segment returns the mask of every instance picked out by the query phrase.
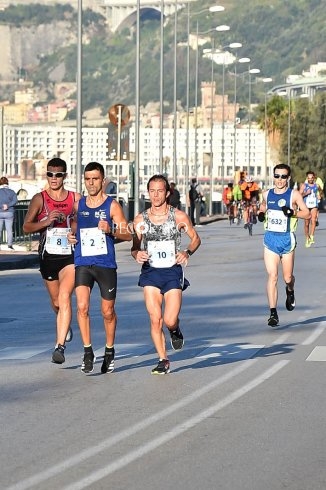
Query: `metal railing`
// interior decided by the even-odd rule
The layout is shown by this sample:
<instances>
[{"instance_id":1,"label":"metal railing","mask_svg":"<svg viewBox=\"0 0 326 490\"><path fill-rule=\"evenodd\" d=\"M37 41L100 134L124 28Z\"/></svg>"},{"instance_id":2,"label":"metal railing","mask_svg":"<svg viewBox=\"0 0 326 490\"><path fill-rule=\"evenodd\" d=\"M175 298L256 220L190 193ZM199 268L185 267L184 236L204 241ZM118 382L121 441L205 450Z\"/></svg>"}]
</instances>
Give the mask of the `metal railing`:
<instances>
[{"instance_id":1,"label":"metal railing","mask_svg":"<svg viewBox=\"0 0 326 490\"><path fill-rule=\"evenodd\" d=\"M38 234L34 235L28 233L24 233L23 226L24 220L31 200L25 200L23 201L19 201L15 206L15 212L13 226L13 242L20 245L26 246L26 251L32 250L32 241L38 239ZM7 243L6 231L4 225L0 231L0 244Z\"/></svg>"}]
</instances>

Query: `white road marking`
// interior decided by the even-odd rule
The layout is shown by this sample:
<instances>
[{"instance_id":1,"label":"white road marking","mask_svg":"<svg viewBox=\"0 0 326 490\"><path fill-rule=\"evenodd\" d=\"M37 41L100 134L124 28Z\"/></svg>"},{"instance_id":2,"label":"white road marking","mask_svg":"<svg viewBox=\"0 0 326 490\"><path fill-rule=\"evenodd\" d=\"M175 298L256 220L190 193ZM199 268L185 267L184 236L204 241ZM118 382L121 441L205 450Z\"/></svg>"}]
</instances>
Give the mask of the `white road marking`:
<instances>
[{"instance_id":1,"label":"white road marking","mask_svg":"<svg viewBox=\"0 0 326 490\"><path fill-rule=\"evenodd\" d=\"M316 346L309 355L306 360L309 361L326 361L326 346Z\"/></svg>"},{"instance_id":2,"label":"white road marking","mask_svg":"<svg viewBox=\"0 0 326 490\"><path fill-rule=\"evenodd\" d=\"M104 451L125 439L145 429L184 407L200 398L206 393L214 389L218 386L223 384L252 366L259 360L255 359L239 363L235 368L208 384L203 386L177 402L167 407L149 417L127 428L119 433L104 440L98 444L82 451L45 470L8 487L6 490L26 490L47 480L79 464Z\"/></svg>"},{"instance_id":3,"label":"white road marking","mask_svg":"<svg viewBox=\"0 0 326 490\"><path fill-rule=\"evenodd\" d=\"M326 322L324 321L325 322L320 322L316 328L314 330L301 344L302 345L309 345L313 343L325 330L326 326Z\"/></svg>"},{"instance_id":4,"label":"white road marking","mask_svg":"<svg viewBox=\"0 0 326 490\"><path fill-rule=\"evenodd\" d=\"M211 358L218 357L224 359L230 359L243 360L252 358L258 351L265 347L264 345L257 345L240 343L228 344L213 344L204 350L202 351L200 355L196 356L198 358Z\"/></svg>"},{"instance_id":5,"label":"white road marking","mask_svg":"<svg viewBox=\"0 0 326 490\"><path fill-rule=\"evenodd\" d=\"M280 361L260 375L215 404L202 411L198 414L187 419L179 425L173 427L173 430L169 431L162 435L153 439L147 443L119 458L103 468L93 472L86 477L69 485L64 487L64 490L81 490L88 487L118 470L124 467L130 463L142 457L160 446L173 439L202 422L252 390L271 377L291 361L286 360Z\"/></svg>"},{"instance_id":6,"label":"white road marking","mask_svg":"<svg viewBox=\"0 0 326 490\"><path fill-rule=\"evenodd\" d=\"M287 340L290 335L289 333L286 333L282 335L272 342L272 345L278 345L283 343Z\"/></svg>"},{"instance_id":7,"label":"white road marking","mask_svg":"<svg viewBox=\"0 0 326 490\"><path fill-rule=\"evenodd\" d=\"M0 350L0 360L17 360L28 359L36 355L40 354L49 350L48 347L36 347L38 348L33 347L27 348L29 347L7 347Z\"/></svg>"}]
</instances>

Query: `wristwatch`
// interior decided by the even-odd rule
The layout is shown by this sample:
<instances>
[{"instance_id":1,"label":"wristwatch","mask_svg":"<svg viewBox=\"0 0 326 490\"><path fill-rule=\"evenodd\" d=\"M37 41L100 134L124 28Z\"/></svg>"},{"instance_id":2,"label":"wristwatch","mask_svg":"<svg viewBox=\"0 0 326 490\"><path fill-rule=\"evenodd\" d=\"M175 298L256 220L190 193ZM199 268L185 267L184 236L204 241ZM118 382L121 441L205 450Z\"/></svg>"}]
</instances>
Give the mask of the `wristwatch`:
<instances>
[{"instance_id":1,"label":"wristwatch","mask_svg":"<svg viewBox=\"0 0 326 490\"><path fill-rule=\"evenodd\" d=\"M189 258L193 253L191 250L187 249L184 251L188 254Z\"/></svg>"}]
</instances>

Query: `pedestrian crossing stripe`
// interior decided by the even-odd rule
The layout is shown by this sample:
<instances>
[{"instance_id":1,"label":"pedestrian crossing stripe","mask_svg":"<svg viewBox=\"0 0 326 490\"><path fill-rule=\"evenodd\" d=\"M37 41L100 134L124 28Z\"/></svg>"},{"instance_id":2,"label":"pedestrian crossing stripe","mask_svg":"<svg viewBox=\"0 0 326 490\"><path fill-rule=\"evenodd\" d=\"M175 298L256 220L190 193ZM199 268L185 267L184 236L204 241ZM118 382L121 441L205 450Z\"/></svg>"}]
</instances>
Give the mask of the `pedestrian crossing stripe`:
<instances>
[{"instance_id":1,"label":"pedestrian crossing stripe","mask_svg":"<svg viewBox=\"0 0 326 490\"><path fill-rule=\"evenodd\" d=\"M235 343L231 344L213 344L199 351L194 358L200 359L217 358L227 360L234 360L238 361L252 358L256 356L260 350L264 349L268 350L269 346L244 343ZM0 349L0 361L11 360L26 360L38 355L53 352L46 346L32 347L7 347ZM122 343L115 345L116 359L120 359L138 357L151 354L155 354L155 350L151 344L138 344ZM326 361L326 346L316 346L305 360L309 361L322 362ZM103 357L104 347L94 350L97 359ZM191 348L194 348L194 342L191 342ZM186 351L187 347L182 350ZM174 355L178 355L177 351Z\"/></svg>"},{"instance_id":2,"label":"pedestrian crossing stripe","mask_svg":"<svg viewBox=\"0 0 326 490\"><path fill-rule=\"evenodd\" d=\"M52 352L52 350L47 346L40 346L36 347L7 347L0 349L0 360L26 360L38 355L45 353ZM115 358L118 359L126 358L137 357L154 352L152 345L142 344L116 344L115 346L116 354ZM104 347L102 347L93 351L97 359L103 357L104 351Z\"/></svg>"}]
</instances>

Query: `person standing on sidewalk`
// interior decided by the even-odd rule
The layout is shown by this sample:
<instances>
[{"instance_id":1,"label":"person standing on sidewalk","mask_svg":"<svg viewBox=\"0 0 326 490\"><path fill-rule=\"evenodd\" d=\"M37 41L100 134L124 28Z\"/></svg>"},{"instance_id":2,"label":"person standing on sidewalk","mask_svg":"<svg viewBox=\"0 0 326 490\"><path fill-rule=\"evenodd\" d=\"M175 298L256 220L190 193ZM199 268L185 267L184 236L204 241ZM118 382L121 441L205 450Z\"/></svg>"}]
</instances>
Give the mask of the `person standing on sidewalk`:
<instances>
[{"instance_id":1,"label":"person standing on sidewalk","mask_svg":"<svg viewBox=\"0 0 326 490\"><path fill-rule=\"evenodd\" d=\"M201 240L186 213L173 207L168 204L169 193L169 183L164 175L154 175L149 180L147 186L151 207L135 217L134 226L133 244L130 255L142 266L138 285L143 287L145 303L150 320L151 336L159 358L158 365L152 370L152 374L166 374L170 372L170 364L167 355L165 338L163 328L165 323L171 338L171 345L174 350L180 350L184 344L184 339L179 324L179 317L182 301L182 292L190 284L184 277L184 269L190 257L200 246ZM187 250L181 250L181 233L186 233L190 240ZM163 302L165 303L163 312Z\"/></svg>"},{"instance_id":2,"label":"person standing on sidewalk","mask_svg":"<svg viewBox=\"0 0 326 490\"><path fill-rule=\"evenodd\" d=\"M264 242L264 261L268 276L267 287L267 293L270 310L270 316L268 320L268 325L275 328L279 323L277 308L278 291L277 289L279 264L282 264L283 277L285 282L286 290L286 299L285 306L288 311L292 311L295 307L295 301L294 288L295 278L293 274L296 243L296 238L294 232L297 226L297 218L309 219L310 212L303 200L302 196L298 190L292 190L289 186L291 171L290 167L286 164L279 164L274 167L274 188L263 192L262 197L262 202L259 211L258 220L264 223L265 227Z\"/></svg>"},{"instance_id":3,"label":"person standing on sidewalk","mask_svg":"<svg viewBox=\"0 0 326 490\"><path fill-rule=\"evenodd\" d=\"M106 343L101 371L103 374L113 372L115 352L114 345L117 320L115 309L115 302L117 290L117 266L115 256L115 238L130 241L132 237L121 206L118 202L103 191L104 168L99 162L91 162L86 165L84 172L84 182L88 194L75 203L74 218L71 231L68 235L68 242L75 246L75 289L77 301L77 317L84 349L84 353L81 370L85 375L90 373L94 370L95 357L92 346L89 310L90 304L90 296L95 282L99 285L101 297L101 309L106 337Z\"/></svg>"},{"instance_id":4,"label":"person standing on sidewalk","mask_svg":"<svg viewBox=\"0 0 326 490\"><path fill-rule=\"evenodd\" d=\"M193 226L198 225L200 224L201 204L201 200L203 196L203 194L200 186L197 182L197 178L192 178L192 179L189 191L190 211L190 218Z\"/></svg>"},{"instance_id":5,"label":"person standing on sidewalk","mask_svg":"<svg viewBox=\"0 0 326 490\"><path fill-rule=\"evenodd\" d=\"M38 250L40 266L40 271L50 298L52 307L56 315L56 342L52 357L52 363L61 364L65 362L65 344L72 340L73 333L71 327L72 314L71 299L74 287L74 258L72 248L66 239L73 213L74 203L80 199L81 195L75 192L66 190L64 186L64 181L67 175L67 169L66 162L59 158L52 158L47 165L47 178L48 188L34 196L31 201L23 225L23 230L27 233L40 233L40 237Z\"/></svg>"},{"instance_id":6,"label":"person standing on sidewalk","mask_svg":"<svg viewBox=\"0 0 326 490\"><path fill-rule=\"evenodd\" d=\"M15 205L17 202L17 195L13 190L9 188L9 183L7 178L3 176L0 179L0 232L1 234L4 226L5 226L7 237L7 245L9 250L14 251L13 242L13 225L15 209Z\"/></svg>"}]
</instances>

